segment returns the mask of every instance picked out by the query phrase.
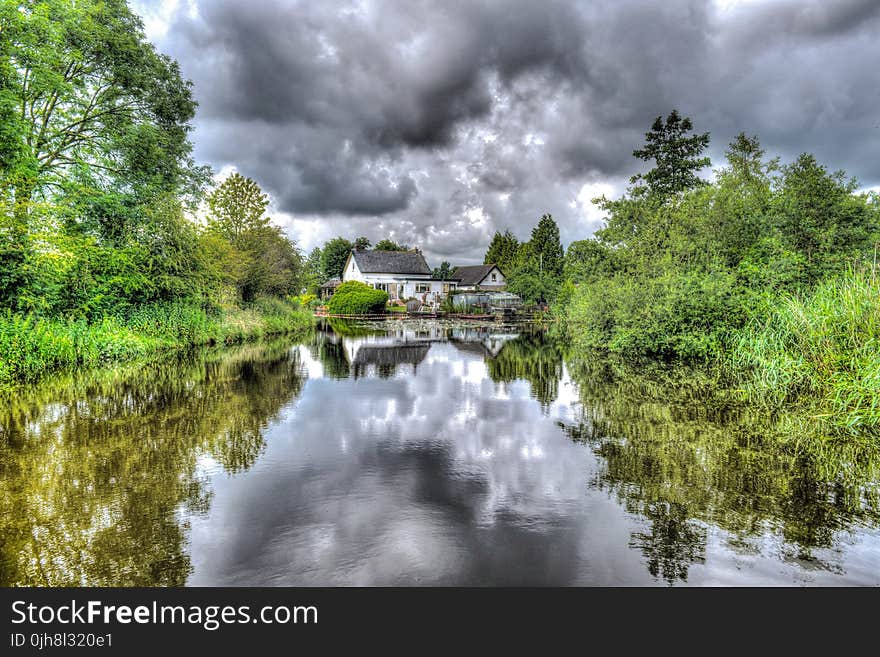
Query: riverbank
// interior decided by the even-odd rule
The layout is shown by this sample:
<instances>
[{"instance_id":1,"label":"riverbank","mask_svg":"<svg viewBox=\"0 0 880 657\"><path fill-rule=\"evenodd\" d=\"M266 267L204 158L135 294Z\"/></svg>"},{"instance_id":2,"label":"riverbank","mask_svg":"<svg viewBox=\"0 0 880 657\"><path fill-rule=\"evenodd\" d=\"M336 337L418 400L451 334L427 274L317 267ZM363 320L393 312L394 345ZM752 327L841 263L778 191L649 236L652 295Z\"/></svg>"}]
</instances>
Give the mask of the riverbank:
<instances>
[{"instance_id":1,"label":"riverbank","mask_svg":"<svg viewBox=\"0 0 880 657\"><path fill-rule=\"evenodd\" d=\"M142 306L122 316L108 316L92 322L62 318L50 318L8 312L0 316L0 390L34 382L46 374L73 367L87 368L108 364L161 356L170 353L207 345L240 343L270 336L303 332L313 325L314 320L310 312L281 299L263 298L245 307L231 306L214 310L180 302Z\"/></svg>"}]
</instances>

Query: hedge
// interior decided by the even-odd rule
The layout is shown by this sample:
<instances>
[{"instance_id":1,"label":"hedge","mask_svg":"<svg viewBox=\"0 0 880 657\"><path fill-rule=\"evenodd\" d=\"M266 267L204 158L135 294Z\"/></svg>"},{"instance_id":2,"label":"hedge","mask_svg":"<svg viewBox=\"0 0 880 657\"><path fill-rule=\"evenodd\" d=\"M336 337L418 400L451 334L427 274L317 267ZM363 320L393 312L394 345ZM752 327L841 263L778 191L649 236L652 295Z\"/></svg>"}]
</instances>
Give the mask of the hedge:
<instances>
[{"instance_id":1,"label":"hedge","mask_svg":"<svg viewBox=\"0 0 880 657\"><path fill-rule=\"evenodd\" d=\"M373 314L380 314L385 312L385 306L389 295L384 291L375 289L366 284L356 281L348 281L340 285L328 302L328 310L331 314L342 315Z\"/></svg>"}]
</instances>

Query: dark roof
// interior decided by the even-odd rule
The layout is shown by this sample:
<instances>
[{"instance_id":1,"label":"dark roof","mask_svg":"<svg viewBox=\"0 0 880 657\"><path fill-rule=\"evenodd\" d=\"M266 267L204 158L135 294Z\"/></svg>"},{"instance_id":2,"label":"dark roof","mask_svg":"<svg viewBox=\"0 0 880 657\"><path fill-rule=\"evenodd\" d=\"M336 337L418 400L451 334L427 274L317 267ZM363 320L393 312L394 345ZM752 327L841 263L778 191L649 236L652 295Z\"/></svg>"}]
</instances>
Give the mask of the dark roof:
<instances>
[{"instance_id":1,"label":"dark roof","mask_svg":"<svg viewBox=\"0 0 880 657\"><path fill-rule=\"evenodd\" d=\"M483 265L474 265L457 267L452 274L452 278L460 281L462 285L477 285L483 280L496 265L494 264L485 264Z\"/></svg>"},{"instance_id":2,"label":"dark roof","mask_svg":"<svg viewBox=\"0 0 880 657\"><path fill-rule=\"evenodd\" d=\"M419 252L413 251L399 252L375 250L354 250L352 254L359 269L363 273L421 274L431 275L432 271L428 266L423 255Z\"/></svg>"},{"instance_id":3,"label":"dark roof","mask_svg":"<svg viewBox=\"0 0 880 657\"><path fill-rule=\"evenodd\" d=\"M322 288L334 288L339 286L342 282L339 278L334 278L327 281L320 286Z\"/></svg>"}]
</instances>

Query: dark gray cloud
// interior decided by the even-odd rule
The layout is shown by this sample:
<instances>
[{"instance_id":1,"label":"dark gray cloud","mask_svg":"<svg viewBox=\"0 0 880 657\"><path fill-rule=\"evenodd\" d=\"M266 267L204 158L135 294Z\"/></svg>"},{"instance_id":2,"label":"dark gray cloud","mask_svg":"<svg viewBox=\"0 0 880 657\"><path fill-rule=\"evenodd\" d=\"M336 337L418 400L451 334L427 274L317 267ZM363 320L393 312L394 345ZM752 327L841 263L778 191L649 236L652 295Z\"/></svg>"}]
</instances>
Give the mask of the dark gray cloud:
<instances>
[{"instance_id":1,"label":"dark gray cloud","mask_svg":"<svg viewBox=\"0 0 880 657\"><path fill-rule=\"evenodd\" d=\"M289 229L305 246L335 234L365 234L375 240L389 234L423 248L433 260L478 261L493 230L509 228L524 238L541 213L552 212L559 222L564 242L584 237L598 226L598 216L584 200L595 189L621 189L641 164L631 156L654 117L675 108L692 117L697 129L712 131L712 160L719 163L726 144L739 130L758 135L769 153L789 159L804 151L815 152L830 168L844 168L867 185L880 185L876 154L880 148L880 88L875 79L880 66L880 4L874 0L793 0L744 2L613 0L585 3L573 0L325 1L254 0L191 0L180 4L157 45L180 61L184 74L193 79L200 108L195 136L197 155L218 168L232 164L272 193L277 211L295 218Z\"/></svg>"}]
</instances>

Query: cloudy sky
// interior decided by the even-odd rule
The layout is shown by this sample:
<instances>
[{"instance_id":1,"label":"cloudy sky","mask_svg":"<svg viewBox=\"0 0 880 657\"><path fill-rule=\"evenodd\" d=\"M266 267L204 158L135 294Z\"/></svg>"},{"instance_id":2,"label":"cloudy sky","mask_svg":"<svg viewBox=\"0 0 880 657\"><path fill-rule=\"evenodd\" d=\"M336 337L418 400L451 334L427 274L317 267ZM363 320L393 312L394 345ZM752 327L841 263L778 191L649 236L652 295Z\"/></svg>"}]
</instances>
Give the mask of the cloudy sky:
<instances>
[{"instance_id":1,"label":"cloudy sky","mask_svg":"<svg viewBox=\"0 0 880 657\"><path fill-rule=\"evenodd\" d=\"M272 196L272 216L306 250L336 235L392 238L422 248L433 267L443 258L457 265L480 261L493 231L509 229L523 240L543 212L555 215L565 244L590 235L602 220L590 200L597 195L618 195L641 163L631 156L655 117L676 108L693 119L696 129L711 132L713 163L720 164L726 144L741 130L759 136L768 153L789 160L802 151L814 152L830 169L844 168L866 187L880 186L880 0L595 0L340 0L133 0L158 48L178 60L200 104L193 139L198 159L225 173L234 169L255 179Z\"/></svg>"}]
</instances>

